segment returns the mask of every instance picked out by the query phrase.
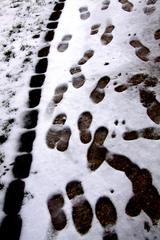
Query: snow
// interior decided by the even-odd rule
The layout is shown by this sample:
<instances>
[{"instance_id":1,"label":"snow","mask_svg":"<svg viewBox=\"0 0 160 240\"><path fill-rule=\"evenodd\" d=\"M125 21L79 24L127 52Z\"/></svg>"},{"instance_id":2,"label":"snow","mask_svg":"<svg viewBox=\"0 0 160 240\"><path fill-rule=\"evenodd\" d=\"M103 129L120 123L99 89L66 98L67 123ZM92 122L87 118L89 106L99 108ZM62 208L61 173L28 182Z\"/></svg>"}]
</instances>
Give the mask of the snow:
<instances>
[{"instance_id":1,"label":"snow","mask_svg":"<svg viewBox=\"0 0 160 240\"><path fill-rule=\"evenodd\" d=\"M144 231L144 221L152 222L143 210L139 216L132 218L125 214L125 208L128 201L133 194L131 183L123 172L111 168L105 161L96 171L92 172L87 168L87 151L91 143L83 145L79 139L79 131L77 127L78 118L82 112L88 111L94 116L90 129L93 136L96 129L101 126L105 126L110 130L104 145L112 152L119 154L123 154L128 157L141 168L146 168L151 172L154 186L160 191L159 158L159 140L155 141L141 138L134 141L126 141L121 137L126 130L136 130L148 127L158 127L146 114L146 110L139 101L138 89L133 88L118 94L114 89L114 81L119 85L126 82L132 75L143 72L156 77L160 77L159 66L153 63L159 49L159 42L154 39L154 33L159 27L159 18L158 13L160 2L156 2L156 11L151 15L145 15L143 9L146 5L146 1L132 0L134 7L132 12L127 12L121 9L121 4L115 0L111 1L108 10L101 11L102 2L95 0L67 0L55 33L55 37L51 44L50 53L48 57L49 62L39 108L39 117L36 132L36 137L33 147L33 162L30 176L25 180L26 190L33 194L33 199L26 200L21 211L23 222L21 240L43 240L56 239L61 240L82 239L102 239L103 229L94 215L91 229L86 235L82 236L75 230L71 214L73 202L68 199L65 190L66 184L72 180L81 180L85 195L94 210L98 197L106 195L111 199L117 209L118 219L115 228L120 240L138 240L151 239L155 236L160 237L160 225L151 228L150 234ZM36 26L41 18L44 22L41 31L45 31L45 26L50 13L49 1L44 5L32 4L30 12L24 21L23 16L29 3L22 4L18 14L15 9L8 8L10 1L0 2L10 16L10 24L5 26L5 32L0 41L8 41L6 37L13 21L15 26L18 22L28 25L23 28L21 37L16 34L15 45L10 41L7 49L14 49L16 56L11 63L3 63L1 67L3 83L0 84L2 91L1 98L7 99L11 88L16 94L10 109L15 107L19 109L9 117L18 119L13 127L9 141L1 148L5 153L7 163L13 162L16 152L16 148L21 130L21 114L26 108L28 86L30 77L33 73L36 60L36 54L40 46L43 46L43 33L37 41L31 38L32 34L38 31ZM66 113L67 119L65 126L69 127L72 133L68 149L63 153L53 149L49 149L46 143L46 134L51 127L53 120L59 113ZM47 204L48 197L56 193L62 193L65 199L64 210L67 216L67 225L65 229L57 233L52 232L51 222ZM86 64L82 65L82 72L86 78L86 82L81 88L77 89L72 86L70 68L81 59L85 51L90 49L94 50L94 55ZM94 104L89 97L100 78L107 75L111 79L105 90L105 99L98 104ZM128 42L136 37L150 49L149 62L144 62L135 56L135 50ZM68 83L68 89L59 105L50 107L56 87L64 83ZM114 25L112 42L106 46L101 43L100 39L105 29L110 24ZM29 45L29 50L34 52L31 56L31 62L22 67L22 61L27 52L20 53L19 49L22 43ZM62 38L67 34L71 34L72 38L69 42L69 47L64 53L57 52L57 47ZM83 6L87 6L91 16L85 21L81 20L79 10ZM89 36L91 26L97 23L101 24L98 34ZM8 118L8 108L1 108L3 122ZM11 172L0 179L8 184L12 178ZM12 76L20 80L11 82L4 76L9 72ZM158 100L160 97L157 85L156 90ZM113 131L116 131L116 138L111 137ZM115 120L119 121L118 127L114 125ZM4 196L1 197L0 206L2 206ZM2 15L2 19L6 24L6 17ZM114 195L109 191L114 188ZM121 124L124 119L126 124ZM103 65L109 61L109 65ZM39 18L34 17L39 14Z\"/></svg>"}]
</instances>

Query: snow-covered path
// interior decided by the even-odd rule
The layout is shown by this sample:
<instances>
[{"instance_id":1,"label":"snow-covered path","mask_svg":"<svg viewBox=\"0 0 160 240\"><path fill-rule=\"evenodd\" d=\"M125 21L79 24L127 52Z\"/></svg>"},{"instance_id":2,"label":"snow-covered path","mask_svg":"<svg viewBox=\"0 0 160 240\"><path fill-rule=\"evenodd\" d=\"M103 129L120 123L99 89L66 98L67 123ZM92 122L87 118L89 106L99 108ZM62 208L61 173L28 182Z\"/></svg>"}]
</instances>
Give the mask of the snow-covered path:
<instances>
[{"instance_id":1,"label":"snow-covered path","mask_svg":"<svg viewBox=\"0 0 160 240\"><path fill-rule=\"evenodd\" d=\"M40 105L37 99L30 96L29 109L33 114L38 110L38 122L36 127L28 127L29 135L35 130L36 135L32 150L24 150L21 141L18 154L32 154L33 161L29 177L25 179L26 191L30 193L21 210L21 215L23 222L21 240L78 239L92 239L147 240L160 239L160 228L159 224L160 214L160 183L159 165L160 113L160 85L159 81L160 73L158 52L160 41L159 19L158 12L160 1L142 1L135 0L133 4L128 1L66 0L49 52L48 58L43 56L37 65L36 72L42 76L45 71L45 64L49 61L43 86L31 86L30 91L37 95L41 93ZM54 22L57 13L51 17L50 22Z\"/></svg>"}]
</instances>

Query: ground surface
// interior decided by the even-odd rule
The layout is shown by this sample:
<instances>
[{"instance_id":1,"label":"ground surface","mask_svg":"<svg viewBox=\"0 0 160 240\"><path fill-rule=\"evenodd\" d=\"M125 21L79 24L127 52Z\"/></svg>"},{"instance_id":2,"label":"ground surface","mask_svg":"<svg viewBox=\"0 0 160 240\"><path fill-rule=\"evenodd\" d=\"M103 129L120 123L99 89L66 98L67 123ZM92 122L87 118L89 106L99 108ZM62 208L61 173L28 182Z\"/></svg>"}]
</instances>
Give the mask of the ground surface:
<instances>
[{"instance_id":1,"label":"ground surface","mask_svg":"<svg viewBox=\"0 0 160 240\"><path fill-rule=\"evenodd\" d=\"M24 16L26 9L30 3L19 2L17 7L8 6L3 0L2 4L15 20L15 24L7 26L2 41L8 47L3 46L2 72L4 76L1 96L4 103L2 109L1 140L2 145L1 182L2 196L0 200L2 217L12 215L17 216L19 210L23 221L21 236L21 240L78 239L90 239L149 240L160 239L160 183L159 165L160 121L160 85L159 81L160 73L160 56L159 52L160 42L159 15L160 2L155 0L139 1L115 0L111 1L84 0L80 1L70 0L62 1L56 2L40 2L32 5L25 21ZM20 41L29 45L29 49L24 52L20 53ZM21 28L17 24L28 24L22 28L22 36L18 35ZM11 198L16 191L20 193L18 198ZM32 37L38 34L42 37L37 40ZM38 14L42 22L39 26L38 18ZM27 53L31 47L32 54ZM5 230L5 225L3 219L2 225ZM15 33L15 41L11 41ZM2 13L2 18L5 22L5 17ZM10 182L9 189L5 191ZM23 204L20 212L22 200Z\"/></svg>"}]
</instances>

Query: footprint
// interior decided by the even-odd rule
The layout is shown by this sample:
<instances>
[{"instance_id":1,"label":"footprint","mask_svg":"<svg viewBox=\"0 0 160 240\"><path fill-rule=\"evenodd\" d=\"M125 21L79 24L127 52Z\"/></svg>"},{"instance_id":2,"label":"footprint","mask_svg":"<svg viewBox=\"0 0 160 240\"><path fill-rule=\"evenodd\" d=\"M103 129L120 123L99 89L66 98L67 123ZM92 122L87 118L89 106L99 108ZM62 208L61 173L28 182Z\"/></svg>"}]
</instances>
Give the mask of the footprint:
<instances>
[{"instance_id":1,"label":"footprint","mask_svg":"<svg viewBox=\"0 0 160 240\"><path fill-rule=\"evenodd\" d=\"M31 77L30 84L30 88L38 88L42 87L42 86L44 83L45 79L45 75L43 74L37 74L39 75L34 75Z\"/></svg>"},{"instance_id":2,"label":"footprint","mask_svg":"<svg viewBox=\"0 0 160 240\"><path fill-rule=\"evenodd\" d=\"M48 46L46 46L42 48L38 51L38 57L40 58L47 57L49 53L50 49L50 48L49 44Z\"/></svg>"},{"instance_id":3,"label":"footprint","mask_svg":"<svg viewBox=\"0 0 160 240\"><path fill-rule=\"evenodd\" d=\"M142 84L146 87L155 87L158 83L158 79L155 77L154 76L152 77L147 74L141 73L137 74L136 74L131 77L126 84L122 84L116 87L115 86L115 91L120 92L122 92L126 90L130 87L135 86Z\"/></svg>"},{"instance_id":4,"label":"footprint","mask_svg":"<svg viewBox=\"0 0 160 240\"><path fill-rule=\"evenodd\" d=\"M47 24L47 28L49 29L53 29L52 30L57 28L58 26L58 21L53 21L55 22L50 22Z\"/></svg>"},{"instance_id":5,"label":"footprint","mask_svg":"<svg viewBox=\"0 0 160 240\"><path fill-rule=\"evenodd\" d=\"M159 82L157 78L153 76L154 77L152 77L148 75L146 75L146 77L144 81L144 86L147 87L156 87L158 83Z\"/></svg>"},{"instance_id":6,"label":"footprint","mask_svg":"<svg viewBox=\"0 0 160 240\"><path fill-rule=\"evenodd\" d=\"M67 220L64 210L62 209L64 205L64 199L62 195L63 194L58 194L54 195L49 199L47 205L48 203L48 209L50 214L53 227L55 230L59 231L65 228L66 224L67 224Z\"/></svg>"},{"instance_id":7,"label":"footprint","mask_svg":"<svg viewBox=\"0 0 160 240\"><path fill-rule=\"evenodd\" d=\"M85 82L85 76L82 74L75 76L72 78L72 84L75 88L79 88L82 87Z\"/></svg>"},{"instance_id":8,"label":"footprint","mask_svg":"<svg viewBox=\"0 0 160 240\"><path fill-rule=\"evenodd\" d=\"M105 76L101 78L98 82L96 86L92 92L91 91L90 97L95 104L96 102L96 104L100 102L104 99L105 95L105 93L104 89L107 85L109 83L110 79L108 76Z\"/></svg>"},{"instance_id":9,"label":"footprint","mask_svg":"<svg viewBox=\"0 0 160 240\"><path fill-rule=\"evenodd\" d=\"M103 235L103 240L110 240L108 239L114 240L118 240L118 237L116 232L112 230L112 231L109 230L112 226L116 224L117 218L117 212L115 207L110 199L111 198L109 198L105 196L101 196L97 201L95 209L96 215L97 218L102 226L105 230L104 234ZM108 230L106 229L108 226Z\"/></svg>"},{"instance_id":10,"label":"footprint","mask_svg":"<svg viewBox=\"0 0 160 240\"><path fill-rule=\"evenodd\" d=\"M84 192L82 185L80 181L71 181L73 182L69 182L66 187L66 191L69 199L73 199L72 214L73 221L76 229L80 234L85 234L88 232L92 225L93 215L92 207L91 206L87 199L83 196Z\"/></svg>"},{"instance_id":11,"label":"footprint","mask_svg":"<svg viewBox=\"0 0 160 240\"><path fill-rule=\"evenodd\" d=\"M156 188L153 185L148 188L147 189L144 195L144 197L142 201L142 207L144 211L151 219L154 225L157 224L158 224L160 217L160 196Z\"/></svg>"},{"instance_id":12,"label":"footprint","mask_svg":"<svg viewBox=\"0 0 160 240\"><path fill-rule=\"evenodd\" d=\"M91 140L91 134L89 130L88 130L91 124L92 120L92 116L90 112L84 112L79 116L78 123L78 128L80 131L80 139L82 143L86 144L90 142Z\"/></svg>"},{"instance_id":13,"label":"footprint","mask_svg":"<svg viewBox=\"0 0 160 240\"><path fill-rule=\"evenodd\" d=\"M100 158L96 156L98 160L97 163L95 166L95 154L90 152L97 143L97 147L103 147L103 144L108 134L108 130L104 127L100 127L96 131L93 142L88 152L87 158L89 161L91 171L97 169L97 166L100 166L104 160L112 167L117 170L124 172L127 178L131 181L132 185L133 192L135 197L134 202L130 199L126 207L126 213L131 216L135 216L140 213L139 208L145 212L151 219L154 225L160 218L160 196L156 188L152 184L152 177L150 172L146 169L142 169L137 166L139 165L134 164L129 158L123 155L115 154L111 152L105 148L105 155L100 154ZM104 156L102 161L99 160L103 156ZM101 223L105 226L105 221ZM115 239L119 238L115 234ZM137 205L134 204L139 204ZM106 239L108 238L103 238Z\"/></svg>"},{"instance_id":14,"label":"footprint","mask_svg":"<svg viewBox=\"0 0 160 240\"><path fill-rule=\"evenodd\" d=\"M52 127L49 130L46 137L46 142L48 147L54 149L56 146L57 150L64 152L62 151L64 151L68 149L69 142L71 135L71 131L69 127L64 127L64 125L66 121L67 117L64 113L57 115L54 120L53 123Z\"/></svg>"},{"instance_id":15,"label":"footprint","mask_svg":"<svg viewBox=\"0 0 160 240\"><path fill-rule=\"evenodd\" d=\"M90 12L88 11L88 7L84 7L86 6L79 8L80 16L81 19L84 20L88 19L90 16Z\"/></svg>"},{"instance_id":16,"label":"footprint","mask_svg":"<svg viewBox=\"0 0 160 240\"><path fill-rule=\"evenodd\" d=\"M135 131L129 131L124 133L123 135L123 139L128 141L130 140L134 140L139 138L143 138L153 140L159 140L160 138L160 129L158 128L153 127L150 127L142 129Z\"/></svg>"},{"instance_id":17,"label":"footprint","mask_svg":"<svg viewBox=\"0 0 160 240\"><path fill-rule=\"evenodd\" d=\"M145 108L147 108L147 114L152 121L157 124L160 124L160 103L156 98L155 92L153 91L148 90L147 87L155 87L158 83L158 79L155 77L154 76L152 77L148 75L144 74L136 74L129 80L127 84L123 84L116 87L115 90L115 91L120 92L122 92L128 89L128 87L138 85L142 83L143 83L143 89L142 86L139 90L140 101ZM137 137L135 131L132 131L131 138L134 137ZM133 133L133 136L132 135ZM151 135L152 137L152 134Z\"/></svg>"},{"instance_id":18,"label":"footprint","mask_svg":"<svg viewBox=\"0 0 160 240\"><path fill-rule=\"evenodd\" d=\"M18 215L16 214L9 214L11 215L6 215L1 222L0 229L0 233L1 239L6 239L4 240L10 239L15 240L19 240L21 235L22 225L22 219L19 213Z\"/></svg>"},{"instance_id":19,"label":"footprint","mask_svg":"<svg viewBox=\"0 0 160 240\"><path fill-rule=\"evenodd\" d=\"M155 123L159 125L160 123L160 101L159 103L156 99L152 105L153 106L151 106L147 109L147 113L151 120Z\"/></svg>"},{"instance_id":20,"label":"footprint","mask_svg":"<svg viewBox=\"0 0 160 240\"><path fill-rule=\"evenodd\" d=\"M66 84L62 84L58 86L55 90L55 92L53 100L55 104L56 104L60 103L63 98L64 93L67 91L68 87L68 85Z\"/></svg>"},{"instance_id":21,"label":"footprint","mask_svg":"<svg viewBox=\"0 0 160 240\"><path fill-rule=\"evenodd\" d=\"M62 11L53 11L49 19L51 21L57 21L60 17L62 13Z\"/></svg>"},{"instance_id":22,"label":"footprint","mask_svg":"<svg viewBox=\"0 0 160 240\"><path fill-rule=\"evenodd\" d=\"M156 7L152 6L148 7L145 7L143 10L144 14L149 15L151 15L156 9Z\"/></svg>"},{"instance_id":23,"label":"footprint","mask_svg":"<svg viewBox=\"0 0 160 240\"><path fill-rule=\"evenodd\" d=\"M63 129L63 130L61 134L61 137L58 143L57 144L57 150L62 151L62 152L68 149L69 142L71 134L71 132L70 128L67 128Z\"/></svg>"},{"instance_id":24,"label":"footprint","mask_svg":"<svg viewBox=\"0 0 160 240\"><path fill-rule=\"evenodd\" d=\"M134 75L129 79L128 84L128 85L132 86L136 86L142 83L147 79L148 75L146 74L141 73L139 74Z\"/></svg>"},{"instance_id":25,"label":"footprint","mask_svg":"<svg viewBox=\"0 0 160 240\"><path fill-rule=\"evenodd\" d=\"M155 39L158 40L160 39L160 29L159 29L155 31L154 36Z\"/></svg>"},{"instance_id":26,"label":"footprint","mask_svg":"<svg viewBox=\"0 0 160 240\"><path fill-rule=\"evenodd\" d=\"M68 35L70 34L66 35L65 35L62 39L57 48L57 49L59 52L63 52L67 50L69 46L69 42L72 38L72 35Z\"/></svg>"},{"instance_id":27,"label":"footprint","mask_svg":"<svg viewBox=\"0 0 160 240\"><path fill-rule=\"evenodd\" d=\"M75 65L69 69L71 70L70 71L71 75L73 75L81 72L81 67L77 65Z\"/></svg>"},{"instance_id":28,"label":"footprint","mask_svg":"<svg viewBox=\"0 0 160 240\"><path fill-rule=\"evenodd\" d=\"M136 52L135 52L138 58L139 58L143 61L148 61L148 59L149 61L148 56L150 52L150 50L146 47L138 40L131 40L130 43L131 46L136 49Z\"/></svg>"},{"instance_id":29,"label":"footprint","mask_svg":"<svg viewBox=\"0 0 160 240\"><path fill-rule=\"evenodd\" d=\"M102 4L101 10L105 10L108 9L108 8L110 4L110 0L104 0L102 3Z\"/></svg>"},{"instance_id":30,"label":"footprint","mask_svg":"<svg viewBox=\"0 0 160 240\"><path fill-rule=\"evenodd\" d=\"M147 5L153 5L158 1L156 0L148 0L147 3Z\"/></svg>"},{"instance_id":31,"label":"footprint","mask_svg":"<svg viewBox=\"0 0 160 240\"><path fill-rule=\"evenodd\" d=\"M21 210L24 197L25 182L19 179L15 180L13 180L9 185L6 191L6 194L4 200L3 211L5 214L13 217L14 216L19 215L20 210ZM11 238L10 238L8 239L13 239Z\"/></svg>"},{"instance_id":32,"label":"footprint","mask_svg":"<svg viewBox=\"0 0 160 240\"><path fill-rule=\"evenodd\" d=\"M150 187L148 186L146 190L146 191L143 192L143 194L135 194L128 202L125 210L126 214L132 217L138 216L142 210L150 217L153 223L153 224L157 224L158 221L160 217L160 206L159 208L160 202L160 197L156 188L152 185Z\"/></svg>"},{"instance_id":33,"label":"footprint","mask_svg":"<svg viewBox=\"0 0 160 240\"><path fill-rule=\"evenodd\" d=\"M39 74L44 73L47 71L48 63L48 59L46 58L42 58L41 60L40 58L35 68L35 72Z\"/></svg>"},{"instance_id":34,"label":"footprint","mask_svg":"<svg viewBox=\"0 0 160 240\"><path fill-rule=\"evenodd\" d=\"M32 160L32 154L28 153L30 154L23 154L16 156L13 168L12 167L12 172L15 178L16 178L20 179L29 177L30 172L31 168Z\"/></svg>"},{"instance_id":35,"label":"footprint","mask_svg":"<svg viewBox=\"0 0 160 240\"><path fill-rule=\"evenodd\" d=\"M36 131L34 130L29 130L24 132L23 132L20 137L19 141L18 152L22 152L21 153L23 152L28 153L32 152L33 147L33 143L36 137Z\"/></svg>"},{"instance_id":36,"label":"footprint","mask_svg":"<svg viewBox=\"0 0 160 240\"><path fill-rule=\"evenodd\" d=\"M79 60L78 65L82 65L86 63L94 54L94 51L90 49L91 50L87 50L84 54L83 57Z\"/></svg>"},{"instance_id":37,"label":"footprint","mask_svg":"<svg viewBox=\"0 0 160 240\"><path fill-rule=\"evenodd\" d=\"M147 108L151 107L154 102L156 101L156 97L154 92L149 90L144 89L140 89L140 100L142 104L145 108Z\"/></svg>"},{"instance_id":38,"label":"footprint","mask_svg":"<svg viewBox=\"0 0 160 240\"><path fill-rule=\"evenodd\" d=\"M84 194L84 191L80 181L75 181L77 180L69 182L66 186L66 189L67 195L70 200L76 197L76 196Z\"/></svg>"},{"instance_id":39,"label":"footprint","mask_svg":"<svg viewBox=\"0 0 160 240\"><path fill-rule=\"evenodd\" d=\"M122 9L125 11L130 12L132 11L134 6L130 1L126 0L119 0L119 1L122 5Z\"/></svg>"},{"instance_id":40,"label":"footprint","mask_svg":"<svg viewBox=\"0 0 160 240\"><path fill-rule=\"evenodd\" d=\"M79 65L75 65L71 67L70 70L71 75L73 75L72 82L73 87L78 88L82 87L85 82L85 77L82 73L81 71L81 67Z\"/></svg>"},{"instance_id":41,"label":"footprint","mask_svg":"<svg viewBox=\"0 0 160 240\"><path fill-rule=\"evenodd\" d=\"M46 34L44 39L46 42L50 42L54 39L55 31L53 30L49 30Z\"/></svg>"},{"instance_id":42,"label":"footprint","mask_svg":"<svg viewBox=\"0 0 160 240\"><path fill-rule=\"evenodd\" d=\"M56 3L55 8L54 6L54 11L59 11L63 10L64 6L64 3Z\"/></svg>"},{"instance_id":43,"label":"footprint","mask_svg":"<svg viewBox=\"0 0 160 240\"><path fill-rule=\"evenodd\" d=\"M139 180L143 182L144 186L144 189L141 189L142 192L140 192L132 196L128 202L125 210L126 214L132 217L138 216L142 210L150 217L153 223L153 224L157 224L158 221L160 217L160 197L158 192L156 188L149 182L147 184L148 178L148 177L144 175L142 179L142 176Z\"/></svg>"},{"instance_id":44,"label":"footprint","mask_svg":"<svg viewBox=\"0 0 160 240\"><path fill-rule=\"evenodd\" d=\"M104 161L106 157L107 151L107 150L103 145L104 142L108 134L108 129L104 127L99 127L96 131L94 135L94 138L92 143L88 150L87 154L88 166L92 171L95 171Z\"/></svg>"},{"instance_id":45,"label":"footprint","mask_svg":"<svg viewBox=\"0 0 160 240\"><path fill-rule=\"evenodd\" d=\"M160 124L160 103L156 98L156 96L154 92L152 91L147 90L143 89L141 89L140 92L140 100L144 107L147 108L147 114L152 121L157 124Z\"/></svg>"},{"instance_id":46,"label":"footprint","mask_svg":"<svg viewBox=\"0 0 160 240\"><path fill-rule=\"evenodd\" d=\"M128 158L123 155L115 154L108 152L110 153L106 156L106 160L109 165L115 169L121 171L123 171L128 178L131 182L134 195L132 197L129 201L126 206L126 210L125 210L128 215L133 217L139 215L141 210L143 210L151 219L153 223L156 223L160 218L160 196L157 190L152 184L152 177L150 172L146 169L141 169Z\"/></svg>"},{"instance_id":47,"label":"footprint","mask_svg":"<svg viewBox=\"0 0 160 240\"><path fill-rule=\"evenodd\" d=\"M105 231L103 236L103 240L118 240L118 237L116 232L114 231Z\"/></svg>"},{"instance_id":48,"label":"footprint","mask_svg":"<svg viewBox=\"0 0 160 240\"><path fill-rule=\"evenodd\" d=\"M160 63L160 56L157 56L154 60L155 63Z\"/></svg>"},{"instance_id":49,"label":"footprint","mask_svg":"<svg viewBox=\"0 0 160 240\"><path fill-rule=\"evenodd\" d=\"M31 129L36 127L37 126L38 116L38 111L36 110L32 110L30 111L26 111L23 117L23 122L22 127L27 129Z\"/></svg>"},{"instance_id":50,"label":"footprint","mask_svg":"<svg viewBox=\"0 0 160 240\"><path fill-rule=\"evenodd\" d=\"M105 228L109 225L115 225L117 220L117 214L116 209L113 204L111 200L108 197L104 196L99 198L96 204L95 210L97 218L102 226Z\"/></svg>"},{"instance_id":51,"label":"footprint","mask_svg":"<svg viewBox=\"0 0 160 240\"><path fill-rule=\"evenodd\" d=\"M90 35L93 35L97 34L101 25L100 24L96 24L92 26L91 29Z\"/></svg>"},{"instance_id":52,"label":"footprint","mask_svg":"<svg viewBox=\"0 0 160 240\"><path fill-rule=\"evenodd\" d=\"M128 85L126 84L122 84L120 85L114 88L116 89L113 89L117 92L122 92L127 90L128 89Z\"/></svg>"},{"instance_id":53,"label":"footprint","mask_svg":"<svg viewBox=\"0 0 160 240\"><path fill-rule=\"evenodd\" d=\"M47 144L49 148L55 148L57 142L59 141L60 137L60 133L62 129L64 124L65 124L67 118L66 114L62 114L64 113L60 114L57 116L56 117L53 122L53 126L55 126L55 130L53 127L49 129L48 133L47 134L46 141L47 139Z\"/></svg>"},{"instance_id":54,"label":"footprint","mask_svg":"<svg viewBox=\"0 0 160 240\"><path fill-rule=\"evenodd\" d=\"M108 25L110 26L107 26L104 32L101 37L101 41L103 45L107 45L112 41L113 37L113 35L111 34L115 27L112 25Z\"/></svg>"},{"instance_id":55,"label":"footprint","mask_svg":"<svg viewBox=\"0 0 160 240\"><path fill-rule=\"evenodd\" d=\"M58 104L62 101L64 94L67 90L68 89L68 85L66 84L62 84L58 86L57 86L55 90L54 96L49 103L47 107L47 110L48 114L52 114L54 110L54 108L58 106Z\"/></svg>"},{"instance_id":56,"label":"footprint","mask_svg":"<svg viewBox=\"0 0 160 240\"><path fill-rule=\"evenodd\" d=\"M134 217L138 216L141 212L142 207L141 204L140 199L139 197L134 195L135 196L131 197L126 206L125 210L126 214L132 217Z\"/></svg>"}]
</instances>

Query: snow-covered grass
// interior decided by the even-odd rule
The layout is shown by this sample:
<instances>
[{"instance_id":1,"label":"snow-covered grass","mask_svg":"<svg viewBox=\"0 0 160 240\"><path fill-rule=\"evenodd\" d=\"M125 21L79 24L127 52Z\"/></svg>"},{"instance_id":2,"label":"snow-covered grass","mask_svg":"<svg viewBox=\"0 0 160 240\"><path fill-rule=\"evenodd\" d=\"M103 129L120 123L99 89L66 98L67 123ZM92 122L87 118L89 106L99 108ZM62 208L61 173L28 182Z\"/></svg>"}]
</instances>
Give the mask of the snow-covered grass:
<instances>
[{"instance_id":1,"label":"snow-covered grass","mask_svg":"<svg viewBox=\"0 0 160 240\"><path fill-rule=\"evenodd\" d=\"M29 81L30 76L33 74L36 61L37 61L36 56L38 50L43 43L44 32L46 31L46 24L48 20L48 17L51 11L50 7L53 6L53 1L45 1L41 0L37 1L27 0L24 1L20 0L10 0L6 1L0 1L0 6L1 10L0 17L1 24L0 29L1 38L0 39L0 50L1 54L0 63L0 73L1 71L0 80L0 104L1 109L0 128L0 139L1 143L6 141L14 120L16 119L17 111L21 106L25 104L25 96L23 96L21 92L22 92L24 88L26 92ZM16 101L19 94L22 99L20 103Z\"/></svg>"},{"instance_id":2,"label":"snow-covered grass","mask_svg":"<svg viewBox=\"0 0 160 240\"><path fill-rule=\"evenodd\" d=\"M26 1L18 0L6 0L4 1L0 1L0 9L1 7L0 19L1 23L0 28L1 39L0 37L0 50L1 54L0 63L0 106L1 110L0 125L0 134L1 150L2 160L5 153L5 144L8 138L11 129L14 124L17 124L19 114L22 112L28 97L28 89L30 77L34 73L34 69L37 58L37 53L44 42L43 38L46 31L46 25L48 21L48 17L51 11L51 6L54 7L53 1L45 1L41 0L37 1L25 0ZM2 164L0 168L3 168Z\"/></svg>"},{"instance_id":3,"label":"snow-covered grass","mask_svg":"<svg viewBox=\"0 0 160 240\"><path fill-rule=\"evenodd\" d=\"M30 177L26 179L26 190L32 194L33 198L26 200L22 208L21 213L23 219L22 240L37 240L56 239L60 240L83 239L101 239L104 231L95 216L92 223L92 227L87 235L82 236L75 230L71 214L72 210L72 202L67 197L65 186L69 181L78 180L82 182L86 197L94 210L98 198L104 195L108 196L116 207L118 218L115 228L120 240L128 240L160 239L159 222L156 227L152 225L150 233L144 230L144 222L148 221L151 226L151 220L143 211L136 217L129 217L125 212L126 204L133 194L131 183L123 172L115 170L105 162L95 171L91 172L87 166L87 153L90 143L85 145L80 142L77 122L81 113L88 110L94 117L90 129L93 138L96 129L101 126L105 126L110 131L104 145L111 152L125 155L141 168L146 168L151 172L154 186L160 191L159 158L159 140L139 139L132 141L126 141L121 137L126 130L136 130L151 127L157 127L156 123L151 120L146 113L146 108L140 103L138 87L133 87L122 93L118 93L114 90L116 81L118 85L126 82L135 74L142 73L159 78L160 74L159 64L154 62L159 50L159 41L154 39L154 33L159 27L159 14L160 3L158 0L155 5L156 9L152 14L147 15L143 12L147 1L134 0L133 12L126 12L121 8L121 4L116 0L111 1L108 9L101 11L102 2L95 0L68 0L63 11L50 51L45 83L43 87L38 124L36 131L37 135L33 149L33 162ZM35 28L40 26L44 31L46 20L49 15L50 8L49 2L44 6L32 5L31 15L28 15L28 21L23 19L24 11L27 7L27 3L18 7L21 18L17 16L17 20L14 25L28 23L28 27L22 28L24 32L11 34L10 43L4 51L11 51L9 62L5 62L7 57L3 56L3 69L4 75L8 74L13 75L12 81L6 77L3 85L4 93L1 97L7 100L11 88L16 93L15 97L9 99L10 107L2 109L3 121L8 120L8 111L12 112L11 117L17 119L17 126L14 125L11 138L6 147L11 146L11 153L6 152L8 148L4 147L4 152L11 161L12 156L16 154L17 134L20 122L20 114L10 111L15 108L21 108L20 112L24 110L27 97L27 89L29 78L32 73L36 60L36 53L43 41L41 37L37 40L31 38L40 31L43 38L42 30ZM66 125L70 128L72 133L68 149L63 153L47 147L46 140L46 135L52 124L54 118L60 113L65 113L67 117ZM50 215L47 206L47 199L55 193L62 193L65 199L64 210L67 216L67 227L59 233L51 233ZM82 66L82 73L86 76L86 81L82 87L77 89L72 86L72 77L69 69L81 59L85 51L90 49L94 50L94 56L87 63ZM111 79L105 90L105 98L98 104L94 104L89 96L100 78L107 75ZM149 61L145 62L136 56L135 49L128 43L134 39L138 39L150 50ZM68 89L60 103L48 111L53 98L56 87L63 83L68 84ZM114 39L107 45L103 45L100 39L106 27L111 24L115 26L112 34ZM68 34L72 35L68 49L62 53L57 51L57 47L63 37ZM84 21L80 19L79 7L87 6L91 16ZM95 35L90 35L91 26L95 24L100 24L99 32ZM159 82L153 90L157 93L156 97L160 101L159 88ZM10 9L6 6L12 18L17 14L16 10ZM20 52L20 42L25 45L30 44L24 51ZM24 64L24 58L32 50L29 62ZM39 21L37 14L44 24L36 25ZM8 181L9 172L2 180ZM14 36L18 36L15 43L11 41ZM4 37L6 42L9 33L9 29ZM112 132L116 132L116 137L112 138ZM114 193L111 193L110 189L114 189ZM119 124L114 125L117 119ZM17 41L16 50L14 45ZM26 33L28 28L30 34ZM23 34L20 38L18 34ZM110 65L105 65L106 61ZM121 123L125 120L125 124Z\"/></svg>"},{"instance_id":4,"label":"snow-covered grass","mask_svg":"<svg viewBox=\"0 0 160 240\"><path fill-rule=\"evenodd\" d=\"M54 5L54 1L48 0L40 0L36 1L28 0L2 0L0 3L0 22L1 20L0 29L0 102L0 174L0 181L4 186L1 192L0 205L2 210L3 202L4 192L10 180L11 175L10 172L16 151L17 138L19 137L19 133L16 127L20 128L21 116L28 99L28 88L31 75L34 73L34 69L37 59L37 52L44 43L44 34L46 31L46 26L51 9ZM10 135L11 130L13 130L13 134ZM7 140L9 136L10 141Z\"/></svg>"}]
</instances>

